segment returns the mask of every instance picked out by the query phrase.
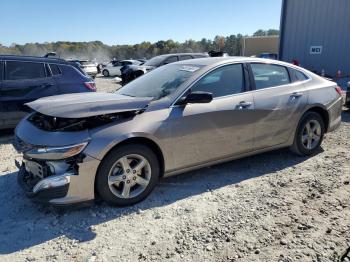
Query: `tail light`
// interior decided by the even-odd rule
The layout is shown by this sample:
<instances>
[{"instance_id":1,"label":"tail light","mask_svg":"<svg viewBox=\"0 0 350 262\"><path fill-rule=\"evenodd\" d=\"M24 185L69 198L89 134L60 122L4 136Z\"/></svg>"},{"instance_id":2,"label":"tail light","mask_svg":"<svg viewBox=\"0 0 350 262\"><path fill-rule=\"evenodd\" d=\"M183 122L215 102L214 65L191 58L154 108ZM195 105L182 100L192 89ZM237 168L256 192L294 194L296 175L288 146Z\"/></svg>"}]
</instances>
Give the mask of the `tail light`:
<instances>
[{"instance_id":1,"label":"tail light","mask_svg":"<svg viewBox=\"0 0 350 262\"><path fill-rule=\"evenodd\" d=\"M84 82L85 88L86 86L89 90L96 91L96 89L95 82L91 81L89 82Z\"/></svg>"},{"instance_id":2,"label":"tail light","mask_svg":"<svg viewBox=\"0 0 350 262\"><path fill-rule=\"evenodd\" d=\"M338 94L341 95L342 95L342 90L338 85L335 89Z\"/></svg>"}]
</instances>

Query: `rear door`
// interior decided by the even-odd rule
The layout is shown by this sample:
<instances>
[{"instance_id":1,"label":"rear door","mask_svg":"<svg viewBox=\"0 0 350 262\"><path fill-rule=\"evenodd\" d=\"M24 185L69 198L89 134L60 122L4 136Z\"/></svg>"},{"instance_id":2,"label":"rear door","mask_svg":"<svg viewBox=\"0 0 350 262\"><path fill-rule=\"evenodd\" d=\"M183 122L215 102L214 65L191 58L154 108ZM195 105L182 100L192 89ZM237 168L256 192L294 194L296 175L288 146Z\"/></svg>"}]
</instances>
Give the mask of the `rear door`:
<instances>
[{"instance_id":1,"label":"rear door","mask_svg":"<svg viewBox=\"0 0 350 262\"><path fill-rule=\"evenodd\" d=\"M255 108L255 112L257 119L255 130L254 149L260 149L275 146L287 142L294 130L291 128L299 118L301 113L305 107L307 102L307 93L302 82L293 82L286 67L279 65L259 63L250 63L253 86L255 89L253 93Z\"/></svg>"},{"instance_id":2,"label":"rear door","mask_svg":"<svg viewBox=\"0 0 350 262\"><path fill-rule=\"evenodd\" d=\"M28 112L28 108L24 106L25 103L36 100L36 99L47 96L55 95L59 92L49 70L45 63L38 62L16 61L5 61L4 79L1 90L1 99L2 109L6 116L5 119L5 124L12 126L16 125L20 119L24 117Z\"/></svg>"}]
</instances>

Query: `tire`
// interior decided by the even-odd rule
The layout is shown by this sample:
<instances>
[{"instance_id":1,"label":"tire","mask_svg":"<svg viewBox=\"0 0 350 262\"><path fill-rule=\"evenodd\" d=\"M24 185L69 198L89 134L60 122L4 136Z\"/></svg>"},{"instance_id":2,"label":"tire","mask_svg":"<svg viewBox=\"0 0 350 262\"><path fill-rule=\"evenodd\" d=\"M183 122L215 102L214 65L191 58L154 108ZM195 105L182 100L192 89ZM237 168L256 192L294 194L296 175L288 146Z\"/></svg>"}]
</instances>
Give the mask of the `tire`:
<instances>
[{"instance_id":1,"label":"tire","mask_svg":"<svg viewBox=\"0 0 350 262\"><path fill-rule=\"evenodd\" d=\"M304 114L299 123L291 150L295 153L301 156L308 156L313 154L318 151L322 143L324 137L325 129L325 124L323 119L318 113L314 112L308 112ZM308 130L312 130L309 133ZM309 124L309 129L308 127Z\"/></svg>"},{"instance_id":2,"label":"tire","mask_svg":"<svg viewBox=\"0 0 350 262\"><path fill-rule=\"evenodd\" d=\"M144 73L142 71L138 71L134 73L133 80L143 75Z\"/></svg>"},{"instance_id":3,"label":"tire","mask_svg":"<svg viewBox=\"0 0 350 262\"><path fill-rule=\"evenodd\" d=\"M104 77L108 77L110 75L108 70L103 70L102 73Z\"/></svg>"},{"instance_id":4,"label":"tire","mask_svg":"<svg viewBox=\"0 0 350 262\"><path fill-rule=\"evenodd\" d=\"M109 204L115 206L126 206L135 204L145 199L152 191L157 183L160 176L160 166L156 155L149 147L139 144L130 144L122 146L111 151L103 160L96 176L96 188L97 192L102 199ZM147 163L140 173L141 174L133 172L137 169L137 165L141 163L136 161L137 157L143 158ZM127 175L127 169L124 169L125 166L121 160L126 158L130 162L126 165L130 168ZM129 188L129 197L122 196L127 185ZM114 184L110 184L112 180L119 181ZM142 185L138 183L141 176ZM145 185L145 181L149 181L147 185Z\"/></svg>"}]
</instances>

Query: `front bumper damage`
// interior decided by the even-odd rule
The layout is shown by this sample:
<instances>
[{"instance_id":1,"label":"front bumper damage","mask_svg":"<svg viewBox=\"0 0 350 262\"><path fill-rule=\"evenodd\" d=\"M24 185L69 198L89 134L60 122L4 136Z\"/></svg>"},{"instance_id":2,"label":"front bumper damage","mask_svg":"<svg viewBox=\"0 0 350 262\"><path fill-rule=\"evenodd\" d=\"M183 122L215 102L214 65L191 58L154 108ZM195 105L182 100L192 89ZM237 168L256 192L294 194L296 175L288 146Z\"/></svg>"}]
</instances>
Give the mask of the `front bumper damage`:
<instances>
[{"instance_id":1,"label":"front bumper damage","mask_svg":"<svg viewBox=\"0 0 350 262\"><path fill-rule=\"evenodd\" d=\"M35 149L44 145L48 147L61 147L67 145L78 144L89 139L89 134L86 130L78 132L51 132L40 129L33 125L28 120L23 120L17 127L13 144L16 150L24 155L22 163L16 163L19 169L18 176L18 182L28 197L36 202L45 203L56 205L68 205L83 202L87 202L92 201L95 197L94 187L95 177L100 161L84 153L84 150L71 157L63 159L57 159L55 154L50 154L52 160L42 159L42 155L29 154Z\"/></svg>"},{"instance_id":2,"label":"front bumper damage","mask_svg":"<svg viewBox=\"0 0 350 262\"><path fill-rule=\"evenodd\" d=\"M26 159L24 154L23 164L17 163L19 170L17 180L19 184L25 192L26 196L35 202L57 205L69 205L79 203L92 201L95 197L94 192L94 181L98 166L100 161L88 156L84 156L82 160L78 160L79 158L57 161L47 161L31 159ZM71 161L67 165L66 161Z\"/></svg>"}]
</instances>

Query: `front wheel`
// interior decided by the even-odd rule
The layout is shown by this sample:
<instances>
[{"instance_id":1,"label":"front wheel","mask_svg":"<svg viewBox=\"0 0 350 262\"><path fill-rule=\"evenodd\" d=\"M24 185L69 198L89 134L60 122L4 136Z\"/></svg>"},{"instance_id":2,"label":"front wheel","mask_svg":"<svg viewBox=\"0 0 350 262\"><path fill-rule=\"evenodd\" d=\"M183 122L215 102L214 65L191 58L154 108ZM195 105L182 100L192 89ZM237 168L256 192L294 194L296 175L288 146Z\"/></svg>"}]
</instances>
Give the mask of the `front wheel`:
<instances>
[{"instance_id":1,"label":"front wheel","mask_svg":"<svg viewBox=\"0 0 350 262\"><path fill-rule=\"evenodd\" d=\"M325 130L325 126L323 118L319 114L315 112L307 112L302 118L297 129L293 145L291 146L292 151L301 156L306 156L314 154L319 148L323 140Z\"/></svg>"},{"instance_id":2,"label":"front wheel","mask_svg":"<svg viewBox=\"0 0 350 262\"><path fill-rule=\"evenodd\" d=\"M132 144L123 146L110 152L103 161L97 174L96 183L96 187L97 191L104 201L112 205L121 206L131 205L140 202L148 196L154 188L159 178L160 174L159 162L154 152L149 148L143 145Z\"/></svg>"},{"instance_id":3,"label":"front wheel","mask_svg":"<svg viewBox=\"0 0 350 262\"><path fill-rule=\"evenodd\" d=\"M107 70L103 70L102 74L103 74L104 77L108 77L109 75L109 71Z\"/></svg>"}]
</instances>

